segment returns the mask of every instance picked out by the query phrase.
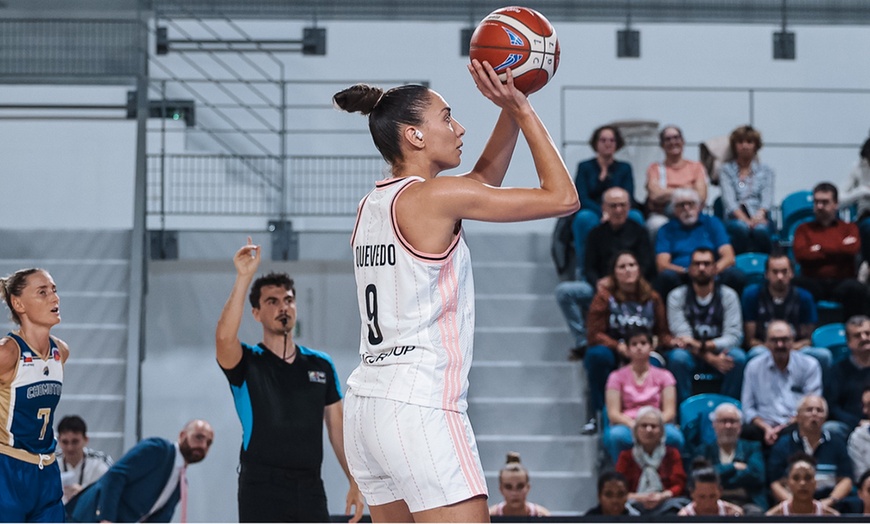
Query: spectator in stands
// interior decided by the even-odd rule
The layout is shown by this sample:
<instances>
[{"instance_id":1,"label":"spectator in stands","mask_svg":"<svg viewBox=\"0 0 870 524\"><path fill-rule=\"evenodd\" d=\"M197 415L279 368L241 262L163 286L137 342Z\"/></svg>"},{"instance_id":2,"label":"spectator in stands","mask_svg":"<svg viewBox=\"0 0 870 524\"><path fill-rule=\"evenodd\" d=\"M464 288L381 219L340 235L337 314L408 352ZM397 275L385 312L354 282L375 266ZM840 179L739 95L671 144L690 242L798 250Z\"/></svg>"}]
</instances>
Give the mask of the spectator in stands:
<instances>
[{"instance_id":1,"label":"spectator in stands","mask_svg":"<svg viewBox=\"0 0 870 524\"><path fill-rule=\"evenodd\" d=\"M102 452L86 447L89 441L87 434L87 426L84 420L76 415L62 417L58 425L57 440L60 452L56 453L63 487L63 499L64 505L84 488L98 480L113 464L112 458Z\"/></svg>"},{"instance_id":2,"label":"spectator in stands","mask_svg":"<svg viewBox=\"0 0 870 524\"><path fill-rule=\"evenodd\" d=\"M735 267L735 255L724 227L718 218L701 213L701 200L696 190L687 188L680 188L673 191L673 204L676 217L665 224L658 233L655 246L658 274L655 287L661 296L665 297L671 290L685 282L692 252L698 247L708 247L717 255L715 274L718 280L735 290L739 295L744 286L745 278L742 272Z\"/></svg>"},{"instance_id":3,"label":"spectator in stands","mask_svg":"<svg viewBox=\"0 0 870 524\"><path fill-rule=\"evenodd\" d=\"M531 486L528 470L521 463L520 454L516 452L508 452L505 466L499 471L499 490L505 500L490 507L488 512L492 516L544 517L549 516L550 512L543 506L527 501L527 497Z\"/></svg>"},{"instance_id":4,"label":"spectator in stands","mask_svg":"<svg viewBox=\"0 0 870 524\"><path fill-rule=\"evenodd\" d=\"M651 240L655 241L656 233L668 220L672 212L673 196L674 191L679 188L690 188L696 191L702 204L706 202L707 196L707 171L701 163L683 158L683 151L685 143L681 129L672 125L663 128L659 134L660 146L666 155L664 161L651 164L647 170L647 179L646 188L648 193L647 206L648 215L646 224L649 232Z\"/></svg>"},{"instance_id":5,"label":"spectator in stands","mask_svg":"<svg viewBox=\"0 0 870 524\"><path fill-rule=\"evenodd\" d=\"M691 502L679 511L678 516L742 516L744 512L741 507L726 501L722 499L722 488L718 474L705 459L696 459L692 465L692 470L689 476L689 489Z\"/></svg>"},{"instance_id":6,"label":"spectator in stands","mask_svg":"<svg viewBox=\"0 0 870 524\"><path fill-rule=\"evenodd\" d=\"M851 171L846 184L841 192L840 207L845 209L857 203L857 215L854 221L858 226L860 234L862 258L866 261L870 261L870 137L863 144L861 148L858 161Z\"/></svg>"},{"instance_id":7,"label":"spectator in stands","mask_svg":"<svg viewBox=\"0 0 870 524\"><path fill-rule=\"evenodd\" d=\"M870 383L864 386L861 395L861 399L864 417L850 435L848 441L848 452L853 464L853 470L856 476L864 476L870 469ZM870 511L870 505L865 505L865 511ZM860 482L858 486L863 489L862 485Z\"/></svg>"},{"instance_id":8,"label":"spectator in stands","mask_svg":"<svg viewBox=\"0 0 870 524\"><path fill-rule=\"evenodd\" d=\"M674 376L667 370L651 366L652 338L650 332L645 328L633 328L627 332L625 339L629 361L627 365L611 372L607 380L605 397L608 417L610 424L605 432L604 442L613 461L617 460L620 452L632 447L632 433L638 411L645 406L652 406L661 410L665 426L666 444L682 450L683 436L680 430L673 424L676 417L677 399Z\"/></svg>"},{"instance_id":9,"label":"spectator in stands","mask_svg":"<svg viewBox=\"0 0 870 524\"><path fill-rule=\"evenodd\" d=\"M791 349L799 350L817 359L821 365L823 385L830 384L830 372L833 360L830 349L811 347L811 337L817 322L817 309L812 295L807 291L793 284L794 269L792 260L783 251L773 251L765 262L765 282L748 286L743 292L742 304L745 338L750 349L747 359L769 352L764 341L767 327L772 320L785 320L796 334Z\"/></svg>"},{"instance_id":10,"label":"spectator in stands","mask_svg":"<svg viewBox=\"0 0 870 524\"><path fill-rule=\"evenodd\" d=\"M861 248L858 226L853 223L846 223L838 218L838 189L830 183L824 182L817 185L813 191L813 209L815 217L813 221L799 225L795 232L793 244L794 255L801 268L801 275L795 277L795 284L808 290L816 300L829 300L842 303L845 318L864 313L866 309L867 293L865 286L856 280L856 256Z\"/></svg>"},{"instance_id":11,"label":"spectator in stands","mask_svg":"<svg viewBox=\"0 0 870 524\"><path fill-rule=\"evenodd\" d=\"M857 426L862 420L867 418L862 405L862 399L856 394L870 384L870 317L863 315L857 315L849 318L845 326L847 342L850 352L850 356L841 360L834 365L828 397L832 418L845 424L847 433Z\"/></svg>"},{"instance_id":12,"label":"spectator in stands","mask_svg":"<svg viewBox=\"0 0 870 524\"><path fill-rule=\"evenodd\" d=\"M677 382L677 402L682 402L693 395L693 377L699 374L711 374L722 382L717 392L739 399L741 391L746 354L741 348L743 337L740 300L735 290L715 282L715 257L713 251L706 247L699 247L692 253L688 271L690 283L676 288L667 296L668 322L675 348L668 354L668 368L673 374Z\"/></svg>"},{"instance_id":13,"label":"spectator in stands","mask_svg":"<svg viewBox=\"0 0 870 524\"><path fill-rule=\"evenodd\" d=\"M642 514L654 515L675 514L690 501L681 496L685 492L686 475L680 454L676 448L666 445L664 441L664 424L661 411L654 407L646 406L639 410L633 430L635 442L633 449L620 452L615 469L624 475L628 481L629 493L628 497L632 505Z\"/></svg>"},{"instance_id":14,"label":"spectator in stands","mask_svg":"<svg viewBox=\"0 0 870 524\"><path fill-rule=\"evenodd\" d=\"M608 278L599 286L591 304L588 317L588 338L590 346L583 360L589 386L589 409L593 417L584 427L584 433L590 434L597 431L596 418L604 407L605 388L608 374L629 359L626 335L631 327L643 327L649 330L656 336L659 347L670 347L671 336L667 326L665 306L661 298L641 274L637 258L633 253L624 250L613 257ZM656 361L655 365L663 366Z\"/></svg>"},{"instance_id":15,"label":"spectator in stands","mask_svg":"<svg viewBox=\"0 0 870 524\"><path fill-rule=\"evenodd\" d=\"M599 475L597 483L598 505L588 510L584 515L587 516L637 516L641 513L628 503L628 482L624 476L620 473L615 471L606 471Z\"/></svg>"},{"instance_id":16,"label":"spectator in stands","mask_svg":"<svg viewBox=\"0 0 870 524\"><path fill-rule=\"evenodd\" d=\"M722 499L740 506L747 515L760 514L768 507L765 486L765 466L760 443L739 438L741 430L742 413L736 405L724 401L716 407L711 415L713 426L716 436L715 442L708 442L698 449L698 455L708 460L718 475L724 488Z\"/></svg>"},{"instance_id":17,"label":"spectator in stands","mask_svg":"<svg viewBox=\"0 0 870 524\"><path fill-rule=\"evenodd\" d=\"M729 141L733 159L723 165L720 171L720 183L725 219L725 225L734 249L735 253L754 252L769 253L771 248L772 222L770 218L770 211L773 207L774 189L774 173L772 169L758 160L757 154L762 146L761 133L751 126L745 125L737 128L731 133Z\"/></svg>"},{"instance_id":18,"label":"spectator in stands","mask_svg":"<svg viewBox=\"0 0 870 524\"><path fill-rule=\"evenodd\" d=\"M614 159L614 154L624 146L625 142L617 127L610 125L606 125L596 128L588 143L596 153L595 157L578 164L575 182L582 207L576 214L572 223L572 230L576 254L577 272L577 280L584 280L583 272L588 234L595 227L609 219L608 209L602 209L602 197L609 188L623 188L630 197L629 208L625 211L640 224L643 224L643 216L639 210L633 209L634 181L631 164ZM587 280L594 284L595 280Z\"/></svg>"},{"instance_id":19,"label":"spectator in stands","mask_svg":"<svg viewBox=\"0 0 870 524\"><path fill-rule=\"evenodd\" d=\"M814 458L801 451L790 458L786 474L786 483L788 491L792 494L790 498L784 500L768 511L765 515L772 516L811 515L821 516L826 515L840 515L837 511L825 505L820 500L815 500L814 495L816 488L816 471Z\"/></svg>"},{"instance_id":20,"label":"spectator in stands","mask_svg":"<svg viewBox=\"0 0 870 524\"><path fill-rule=\"evenodd\" d=\"M628 218L631 203L629 193L621 187L613 187L604 192L602 208L607 220L593 229L589 234L586 242L596 248L586 251L585 268L585 275L588 280L563 281L558 285L555 292L557 301L565 317L575 344L569 355L569 360L578 360L584 357L587 345L585 318L595 292L594 287L609 274L610 266L614 255L622 251L629 251L635 254L642 274L649 280L654 276L655 270L652 249L646 232L642 225Z\"/></svg>"},{"instance_id":21,"label":"spectator in stands","mask_svg":"<svg viewBox=\"0 0 870 524\"><path fill-rule=\"evenodd\" d=\"M766 336L767 353L750 360L745 367L741 399L745 424L742 434L743 438L762 441L764 446L772 446L783 432L793 423L800 401L807 395L822 395L821 371L818 361L800 352L795 352L791 350L795 335L788 323L780 320L773 320L768 324Z\"/></svg>"},{"instance_id":22,"label":"spectator in stands","mask_svg":"<svg viewBox=\"0 0 870 524\"><path fill-rule=\"evenodd\" d=\"M816 485L814 497L818 499L827 507L832 507L849 494L852 488L853 467L846 449L846 443L839 435L824 430L823 425L827 417L828 411L826 400L818 395L806 395L798 407L796 419L797 427L779 439L771 449L767 468L772 500L776 502L785 501L793 495L786 481L786 471L789 457L800 451L808 452L814 458L816 465Z\"/></svg>"}]
</instances>

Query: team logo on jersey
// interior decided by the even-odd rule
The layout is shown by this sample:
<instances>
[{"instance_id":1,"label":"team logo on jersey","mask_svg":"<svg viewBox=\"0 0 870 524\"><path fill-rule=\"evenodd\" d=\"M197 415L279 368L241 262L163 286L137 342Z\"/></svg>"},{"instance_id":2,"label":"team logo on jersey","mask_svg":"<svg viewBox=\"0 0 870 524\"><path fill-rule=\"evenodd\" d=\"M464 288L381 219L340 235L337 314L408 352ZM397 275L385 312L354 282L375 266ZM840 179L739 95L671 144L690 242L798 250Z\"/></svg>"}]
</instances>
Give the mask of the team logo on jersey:
<instances>
[{"instance_id":1,"label":"team logo on jersey","mask_svg":"<svg viewBox=\"0 0 870 524\"><path fill-rule=\"evenodd\" d=\"M309 371L308 373L309 381L314 383L327 384L327 377L325 372L319 371Z\"/></svg>"},{"instance_id":2,"label":"team logo on jersey","mask_svg":"<svg viewBox=\"0 0 870 524\"><path fill-rule=\"evenodd\" d=\"M54 349L53 352L53 358L55 361L59 361L61 360L60 353L58 349Z\"/></svg>"},{"instance_id":3,"label":"team logo on jersey","mask_svg":"<svg viewBox=\"0 0 870 524\"><path fill-rule=\"evenodd\" d=\"M27 365L33 365L33 358L31 353L25 352L23 353L22 354L22 359L24 364Z\"/></svg>"},{"instance_id":4,"label":"team logo on jersey","mask_svg":"<svg viewBox=\"0 0 870 524\"><path fill-rule=\"evenodd\" d=\"M49 374L49 369L47 365L43 370L43 374L44 376L48 376Z\"/></svg>"}]
</instances>

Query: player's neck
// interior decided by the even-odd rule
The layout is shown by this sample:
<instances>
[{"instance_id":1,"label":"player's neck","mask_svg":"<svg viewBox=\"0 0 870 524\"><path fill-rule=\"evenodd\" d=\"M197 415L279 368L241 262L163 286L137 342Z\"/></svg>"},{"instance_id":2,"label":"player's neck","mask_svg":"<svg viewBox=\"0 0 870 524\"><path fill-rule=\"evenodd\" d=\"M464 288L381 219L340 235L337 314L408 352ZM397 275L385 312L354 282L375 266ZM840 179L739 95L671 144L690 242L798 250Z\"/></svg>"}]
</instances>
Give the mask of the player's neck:
<instances>
[{"instance_id":1,"label":"player's neck","mask_svg":"<svg viewBox=\"0 0 870 524\"><path fill-rule=\"evenodd\" d=\"M50 340L49 329L30 323L20 325L18 330L18 334L27 344L30 348L35 351L43 358L47 358L50 351Z\"/></svg>"}]
</instances>

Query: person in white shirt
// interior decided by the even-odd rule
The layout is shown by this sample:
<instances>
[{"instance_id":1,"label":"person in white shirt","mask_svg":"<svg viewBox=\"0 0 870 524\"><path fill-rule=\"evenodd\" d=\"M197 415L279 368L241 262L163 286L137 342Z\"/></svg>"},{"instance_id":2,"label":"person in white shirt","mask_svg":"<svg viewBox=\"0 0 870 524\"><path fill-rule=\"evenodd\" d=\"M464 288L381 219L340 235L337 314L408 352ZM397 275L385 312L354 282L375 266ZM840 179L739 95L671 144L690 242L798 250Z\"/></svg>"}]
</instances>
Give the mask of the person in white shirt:
<instances>
[{"instance_id":1,"label":"person in white shirt","mask_svg":"<svg viewBox=\"0 0 870 524\"><path fill-rule=\"evenodd\" d=\"M57 438L60 451L56 453L59 465L63 487L63 500L64 504L83 489L97 480L114 464L112 458L105 453L88 448L87 424L79 415L71 415L62 418L58 425Z\"/></svg>"}]
</instances>

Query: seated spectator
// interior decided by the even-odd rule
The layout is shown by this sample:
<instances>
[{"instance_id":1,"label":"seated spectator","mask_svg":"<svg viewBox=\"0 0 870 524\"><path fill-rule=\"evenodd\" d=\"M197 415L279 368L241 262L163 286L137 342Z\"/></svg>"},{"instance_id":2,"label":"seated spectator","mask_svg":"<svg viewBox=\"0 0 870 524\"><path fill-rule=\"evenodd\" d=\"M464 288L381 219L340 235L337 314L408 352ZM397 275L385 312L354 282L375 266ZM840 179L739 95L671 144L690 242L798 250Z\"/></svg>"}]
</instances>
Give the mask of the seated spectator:
<instances>
[{"instance_id":1,"label":"seated spectator","mask_svg":"<svg viewBox=\"0 0 870 524\"><path fill-rule=\"evenodd\" d=\"M720 183L725 219L725 226L735 253L754 252L769 253L771 248L771 236L774 230L769 211L773 208L774 182L774 173L772 169L758 160L757 154L762 146L761 134L751 126L746 125L736 128L730 135L730 148L734 159L724 164L720 171Z\"/></svg>"},{"instance_id":2,"label":"seated spectator","mask_svg":"<svg viewBox=\"0 0 870 524\"><path fill-rule=\"evenodd\" d=\"M741 399L745 424L742 434L743 438L762 441L764 446L772 446L787 427L793 423L799 403L807 395L821 395L822 391L820 366L816 360L799 352L791 351L795 333L785 321L773 320L768 324L766 336L767 353L751 360L746 364Z\"/></svg>"},{"instance_id":3,"label":"seated spectator","mask_svg":"<svg viewBox=\"0 0 870 524\"><path fill-rule=\"evenodd\" d=\"M87 426L84 420L76 415L62 417L58 425L57 440L60 451L56 453L61 475L61 479L63 487L63 500L64 504L86 487L98 480L113 464L112 458L102 452L88 448Z\"/></svg>"},{"instance_id":4,"label":"seated spectator","mask_svg":"<svg viewBox=\"0 0 870 524\"><path fill-rule=\"evenodd\" d=\"M588 318L589 348L583 361L589 386L589 410L593 417L584 428L584 434L597 432L595 421L605 404L605 388L608 375L629 358L626 337L629 328L643 327L651 331L656 337L660 347L670 347L671 336L668 330L664 302L641 275L636 255L623 250L612 259L609 275L600 285L590 307Z\"/></svg>"},{"instance_id":5,"label":"seated spectator","mask_svg":"<svg viewBox=\"0 0 870 524\"><path fill-rule=\"evenodd\" d=\"M629 502L642 514L651 515L676 514L682 506L686 505L689 501L681 496L685 490L686 477L679 450L664 443L664 424L661 411L654 407L646 406L639 410L633 430L635 443L632 449L621 451L615 469L627 478L629 491Z\"/></svg>"},{"instance_id":6,"label":"seated spectator","mask_svg":"<svg viewBox=\"0 0 870 524\"><path fill-rule=\"evenodd\" d=\"M722 499L722 490L719 477L716 472L706 460L701 459L693 462L692 472L689 476L689 487L691 502L679 511L678 516L743 516L743 511L740 507Z\"/></svg>"},{"instance_id":7,"label":"seated spectator","mask_svg":"<svg viewBox=\"0 0 870 524\"><path fill-rule=\"evenodd\" d=\"M846 335L850 356L838 362L833 368L828 400L831 410L831 418L841 422L845 425L846 435L864 419L870 418L866 414L861 398L856 394L870 384L870 317L863 315L857 315L850 318L845 326Z\"/></svg>"},{"instance_id":8,"label":"seated spectator","mask_svg":"<svg viewBox=\"0 0 870 524\"><path fill-rule=\"evenodd\" d=\"M505 500L490 507L488 512L492 516L504 516L537 517L549 516L551 512L542 506L526 501L531 486L528 471L521 463L519 452L508 452L506 463L499 473L499 490Z\"/></svg>"},{"instance_id":9,"label":"seated spectator","mask_svg":"<svg viewBox=\"0 0 870 524\"><path fill-rule=\"evenodd\" d=\"M682 132L678 127L670 125L663 128L659 134L660 146L665 154L665 161L651 164L647 170L647 180L646 187L648 194L646 205L648 213L646 224L652 241L655 241L656 233L668 220L672 212L671 206L674 189L683 188L690 188L695 190L699 196L701 203L705 203L707 198L707 171L701 163L683 158L683 151L685 143Z\"/></svg>"},{"instance_id":10,"label":"seated spectator","mask_svg":"<svg viewBox=\"0 0 870 524\"><path fill-rule=\"evenodd\" d=\"M841 192L840 207L845 209L857 203L857 215L854 221L858 226L860 234L862 258L866 261L870 261L870 137L863 144L860 151L858 161L849 174L847 183Z\"/></svg>"},{"instance_id":11,"label":"seated spectator","mask_svg":"<svg viewBox=\"0 0 870 524\"><path fill-rule=\"evenodd\" d=\"M816 482L815 478L816 472L814 458L804 453L799 453L790 458L786 473L786 483L788 491L792 494L791 497L781 502L769 510L765 515L772 516L813 515L821 516L826 515L840 515L837 511L823 504L819 500L815 500L814 495L816 488Z\"/></svg>"},{"instance_id":12,"label":"seated spectator","mask_svg":"<svg viewBox=\"0 0 870 524\"><path fill-rule=\"evenodd\" d=\"M817 322L817 311L814 299L809 292L793 284L794 268L791 260L783 251L773 251L765 262L765 282L747 286L742 295L742 308L745 336L749 348L748 359L769 352L764 341L767 325L774 319L786 321L796 334L792 349L801 351L817 359L821 367L823 386L830 384L830 376L833 359L831 352L828 348L811 347L811 337Z\"/></svg>"},{"instance_id":13,"label":"seated spectator","mask_svg":"<svg viewBox=\"0 0 870 524\"><path fill-rule=\"evenodd\" d=\"M845 318L864 313L866 309L867 293L865 286L856 280L856 256L861 248L858 226L853 223L846 223L838 218L838 195L836 187L824 181L813 189L814 220L799 225L794 234L793 249L795 259L801 265L800 275L795 278L795 284L808 290L816 300L828 300L842 303Z\"/></svg>"},{"instance_id":14,"label":"seated spectator","mask_svg":"<svg viewBox=\"0 0 870 524\"><path fill-rule=\"evenodd\" d=\"M595 227L609 219L608 211L602 208L602 199L605 192L612 188L623 188L631 198L626 212L639 224L644 224L643 215L639 210L633 209L634 181L631 164L614 159L614 154L624 146L625 142L616 126L606 125L595 129L588 143L596 153L595 157L578 164L575 182L582 207L576 214L572 223L572 230L576 254L577 280L585 280L594 284L594 280L584 278L583 272L588 234Z\"/></svg>"},{"instance_id":15,"label":"seated spectator","mask_svg":"<svg viewBox=\"0 0 870 524\"><path fill-rule=\"evenodd\" d=\"M676 395L674 377L669 371L651 366L652 339L648 330L644 328L634 328L626 334L627 351L629 360L628 364L610 373L606 386L606 405L610 426L605 430L604 443L611 457L615 461L623 450L631 448L633 441L632 435L636 417L640 407L651 406L660 409L665 423L666 444L682 450L683 438L681 431L673 424L676 416Z\"/></svg>"},{"instance_id":16,"label":"seated spectator","mask_svg":"<svg viewBox=\"0 0 870 524\"><path fill-rule=\"evenodd\" d=\"M857 490L856 494L848 497L837 506L837 510L841 513L870 515L870 468L859 477L856 484Z\"/></svg>"},{"instance_id":17,"label":"seated spectator","mask_svg":"<svg viewBox=\"0 0 870 524\"><path fill-rule=\"evenodd\" d=\"M760 514L768 507L765 486L765 468L760 443L738 438L741 430L742 413L736 405L724 401L715 408L711 416L716 437L716 441L706 443L696 450L696 454L706 459L712 466L719 477L723 488L722 499L740 506L747 515Z\"/></svg>"},{"instance_id":18,"label":"seated spectator","mask_svg":"<svg viewBox=\"0 0 870 524\"><path fill-rule=\"evenodd\" d=\"M603 515L608 517L631 516L637 516L641 514L632 505L628 503L628 482L622 474L615 471L606 471L598 476L598 505L587 510L584 516L595 515Z\"/></svg>"},{"instance_id":19,"label":"seated spectator","mask_svg":"<svg viewBox=\"0 0 870 524\"><path fill-rule=\"evenodd\" d=\"M848 452L853 464L853 470L856 476L862 475L870 470L870 383L864 386L861 395L861 399L864 417L850 435L848 441ZM864 509L870 511L870 505Z\"/></svg>"},{"instance_id":20,"label":"seated spectator","mask_svg":"<svg viewBox=\"0 0 870 524\"><path fill-rule=\"evenodd\" d=\"M746 354L741 348L743 337L740 299L732 288L715 283L715 255L709 248L699 247L692 253L688 271L690 283L676 288L667 296L668 321L675 348L668 355L668 369L673 373L677 384L678 402L681 403L693 395L693 377L700 373L711 374L722 382L717 392L739 399L741 391Z\"/></svg>"},{"instance_id":21,"label":"seated spectator","mask_svg":"<svg viewBox=\"0 0 870 524\"><path fill-rule=\"evenodd\" d=\"M596 247L586 252L585 267L585 275L588 280L563 281L557 287L555 292L557 301L565 317L575 344L569 355L569 360L578 360L584 357L587 345L587 339L585 319L598 282L609 274L610 264L615 254L624 251L633 252L638 260L642 274L649 280L654 276L655 270L652 249L644 227L633 220L629 220L630 194L620 187L613 187L604 192L602 208L607 220L593 229L587 237L587 243Z\"/></svg>"},{"instance_id":22,"label":"seated spectator","mask_svg":"<svg viewBox=\"0 0 870 524\"><path fill-rule=\"evenodd\" d=\"M719 281L735 290L739 294L744 286L745 278L742 272L735 267L735 255L724 227L718 218L701 213L701 201L695 189L680 188L673 191L673 204L676 217L665 224L658 233L655 246L656 262L658 273L655 286L660 295L665 298L672 289L686 282L686 277L692 252L699 247L709 247L717 256L715 272Z\"/></svg>"},{"instance_id":23,"label":"seated spectator","mask_svg":"<svg viewBox=\"0 0 870 524\"><path fill-rule=\"evenodd\" d=\"M628 503L628 483L623 475L615 471L606 471L598 477L597 485L598 505L588 510L584 515L587 516L637 516L641 514L633 506Z\"/></svg>"},{"instance_id":24,"label":"seated spectator","mask_svg":"<svg viewBox=\"0 0 870 524\"><path fill-rule=\"evenodd\" d=\"M846 447L845 441L838 435L824 430L823 425L828 415L827 404L820 395L806 395L799 405L796 419L797 427L775 443L770 452L767 471L772 499L776 502L785 501L793 495L785 479L788 460L795 452L803 451L811 455L815 461L815 477L816 485L814 497L821 500L824 506L831 507L849 494L852 488L853 469Z\"/></svg>"}]
</instances>

